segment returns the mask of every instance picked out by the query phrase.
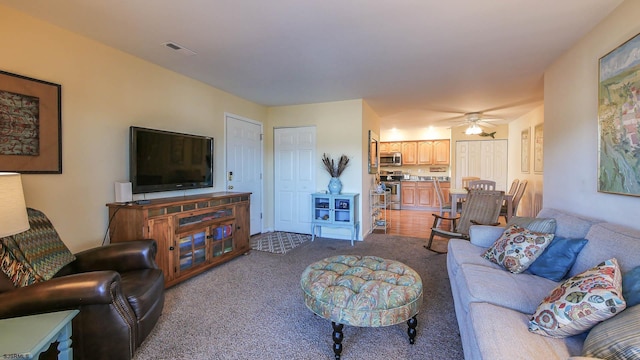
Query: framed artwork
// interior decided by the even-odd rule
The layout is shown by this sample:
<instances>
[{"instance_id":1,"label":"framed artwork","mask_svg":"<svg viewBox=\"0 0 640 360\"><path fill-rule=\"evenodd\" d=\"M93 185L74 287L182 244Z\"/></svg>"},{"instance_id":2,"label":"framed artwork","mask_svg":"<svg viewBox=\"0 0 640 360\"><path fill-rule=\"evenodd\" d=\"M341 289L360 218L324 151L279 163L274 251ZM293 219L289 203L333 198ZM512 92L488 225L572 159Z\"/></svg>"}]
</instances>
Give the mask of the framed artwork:
<instances>
[{"instance_id":1,"label":"framed artwork","mask_svg":"<svg viewBox=\"0 0 640 360\"><path fill-rule=\"evenodd\" d=\"M542 173L543 171L543 123L534 126L534 160L533 158L534 166L534 173Z\"/></svg>"},{"instance_id":2,"label":"framed artwork","mask_svg":"<svg viewBox=\"0 0 640 360\"><path fill-rule=\"evenodd\" d=\"M521 132L521 173L529 173L530 169L530 150L531 146L530 135L530 128L528 127Z\"/></svg>"},{"instance_id":3,"label":"framed artwork","mask_svg":"<svg viewBox=\"0 0 640 360\"><path fill-rule=\"evenodd\" d=\"M640 196L640 33L601 58L599 62L598 119L598 191L602 192L636 196Z\"/></svg>"},{"instance_id":4,"label":"framed artwork","mask_svg":"<svg viewBox=\"0 0 640 360\"><path fill-rule=\"evenodd\" d=\"M61 85L6 72L0 70L0 171L7 171L23 173L47 173L58 174L62 173L61 124Z\"/></svg>"}]
</instances>

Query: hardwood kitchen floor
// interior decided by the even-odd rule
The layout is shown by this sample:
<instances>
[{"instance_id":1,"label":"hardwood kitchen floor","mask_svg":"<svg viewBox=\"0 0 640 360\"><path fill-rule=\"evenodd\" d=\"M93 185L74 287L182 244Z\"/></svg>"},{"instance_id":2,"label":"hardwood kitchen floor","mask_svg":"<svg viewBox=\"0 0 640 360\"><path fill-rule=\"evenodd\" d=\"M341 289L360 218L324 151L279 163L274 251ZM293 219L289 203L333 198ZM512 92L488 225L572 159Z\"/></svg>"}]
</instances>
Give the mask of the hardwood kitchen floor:
<instances>
[{"instance_id":1,"label":"hardwood kitchen floor","mask_svg":"<svg viewBox=\"0 0 640 360\"><path fill-rule=\"evenodd\" d=\"M389 210L387 214L391 226L387 230L387 234L392 235L404 236L421 238L425 238L425 244L430 235L430 231L434 218L432 215L435 212L416 210ZM446 245L448 240L436 237L432 246L436 249L442 251L446 251ZM440 227L448 228L451 222L446 220L441 223ZM504 225L504 218L500 217L499 221Z\"/></svg>"}]
</instances>

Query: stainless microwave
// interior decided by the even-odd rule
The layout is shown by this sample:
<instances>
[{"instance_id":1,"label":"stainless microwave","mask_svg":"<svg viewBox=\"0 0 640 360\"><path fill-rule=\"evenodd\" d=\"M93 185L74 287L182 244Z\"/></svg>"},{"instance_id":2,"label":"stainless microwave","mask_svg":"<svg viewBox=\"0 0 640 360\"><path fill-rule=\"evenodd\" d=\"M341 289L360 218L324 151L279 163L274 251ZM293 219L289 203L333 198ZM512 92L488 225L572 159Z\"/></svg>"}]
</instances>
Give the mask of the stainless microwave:
<instances>
[{"instance_id":1,"label":"stainless microwave","mask_svg":"<svg viewBox=\"0 0 640 360\"><path fill-rule=\"evenodd\" d=\"M380 156L380 166L401 166L402 164L402 154L399 152L395 152L391 153L381 153Z\"/></svg>"}]
</instances>

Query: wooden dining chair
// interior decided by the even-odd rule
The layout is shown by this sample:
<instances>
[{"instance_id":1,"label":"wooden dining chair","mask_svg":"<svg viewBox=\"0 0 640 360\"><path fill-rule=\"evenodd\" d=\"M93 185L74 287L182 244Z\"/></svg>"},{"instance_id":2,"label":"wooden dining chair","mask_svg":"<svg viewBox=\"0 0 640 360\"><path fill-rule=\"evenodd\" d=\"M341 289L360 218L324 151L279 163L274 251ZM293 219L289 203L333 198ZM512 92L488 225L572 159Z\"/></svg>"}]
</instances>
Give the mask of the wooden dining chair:
<instances>
[{"instance_id":1,"label":"wooden dining chair","mask_svg":"<svg viewBox=\"0 0 640 360\"><path fill-rule=\"evenodd\" d=\"M514 179L508 192L506 193L513 196L514 196L518 188L519 183L519 179Z\"/></svg>"},{"instance_id":2,"label":"wooden dining chair","mask_svg":"<svg viewBox=\"0 0 640 360\"><path fill-rule=\"evenodd\" d=\"M462 188L469 188L469 182L472 181L476 180L480 180L480 178L478 177L462 177Z\"/></svg>"},{"instance_id":3,"label":"wooden dining chair","mask_svg":"<svg viewBox=\"0 0 640 360\"><path fill-rule=\"evenodd\" d=\"M469 232L470 226L474 224L491 225L498 225L498 219L504 197L504 191L500 191L476 189L470 189L467 197L467 201L463 203L461 214L459 218L449 218L433 214L434 219L428 244L423 247L429 250L438 253L445 253L431 248L434 236L438 236L450 239L451 238L469 239ZM438 223L444 219L453 221L454 227L454 231L448 231L437 227Z\"/></svg>"},{"instance_id":4,"label":"wooden dining chair","mask_svg":"<svg viewBox=\"0 0 640 360\"><path fill-rule=\"evenodd\" d=\"M496 182L491 180L474 180L469 182L468 190L469 189L476 189L491 190L495 190L496 184Z\"/></svg>"},{"instance_id":5,"label":"wooden dining chair","mask_svg":"<svg viewBox=\"0 0 640 360\"><path fill-rule=\"evenodd\" d=\"M513 196L512 205L512 215L515 216L517 211L518 206L523 196L527 186L529 180L524 180L519 183L517 190ZM508 221L507 216L507 206L506 202L501 206L500 216L504 216L506 222Z\"/></svg>"},{"instance_id":6,"label":"wooden dining chair","mask_svg":"<svg viewBox=\"0 0 640 360\"><path fill-rule=\"evenodd\" d=\"M445 199L444 194L440 185L440 181L435 177L433 180L436 197L438 204L439 215L441 218L437 222L436 226L440 226L441 220L444 216L445 213L448 213L450 218L452 213L452 205L449 199Z\"/></svg>"}]
</instances>

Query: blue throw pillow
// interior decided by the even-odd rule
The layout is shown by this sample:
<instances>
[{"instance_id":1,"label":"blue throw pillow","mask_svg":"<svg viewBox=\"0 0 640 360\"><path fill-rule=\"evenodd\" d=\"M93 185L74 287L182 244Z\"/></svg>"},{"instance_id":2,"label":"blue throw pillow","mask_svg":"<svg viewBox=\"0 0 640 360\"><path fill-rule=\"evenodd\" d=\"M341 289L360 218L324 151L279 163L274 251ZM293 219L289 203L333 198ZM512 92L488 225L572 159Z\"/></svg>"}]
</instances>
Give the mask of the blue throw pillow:
<instances>
[{"instance_id":1,"label":"blue throw pillow","mask_svg":"<svg viewBox=\"0 0 640 360\"><path fill-rule=\"evenodd\" d=\"M567 239L559 237L555 237L551 243L537 259L532 263L528 269L530 273L558 282L563 279L575 262L579 253L589 240L583 239Z\"/></svg>"},{"instance_id":2,"label":"blue throw pillow","mask_svg":"<svg viewBox=\"0 0 640 360\"><path fill-rule=\"evenodd\" d=\"M623 274L622 281L622 286L623 296L627 303L627 307L631 307L640 303L640 266L639 266Z\"/></svg>"}]
</instances>

